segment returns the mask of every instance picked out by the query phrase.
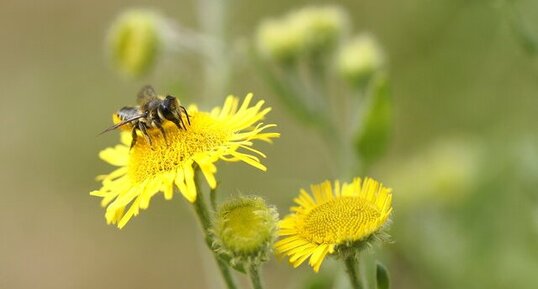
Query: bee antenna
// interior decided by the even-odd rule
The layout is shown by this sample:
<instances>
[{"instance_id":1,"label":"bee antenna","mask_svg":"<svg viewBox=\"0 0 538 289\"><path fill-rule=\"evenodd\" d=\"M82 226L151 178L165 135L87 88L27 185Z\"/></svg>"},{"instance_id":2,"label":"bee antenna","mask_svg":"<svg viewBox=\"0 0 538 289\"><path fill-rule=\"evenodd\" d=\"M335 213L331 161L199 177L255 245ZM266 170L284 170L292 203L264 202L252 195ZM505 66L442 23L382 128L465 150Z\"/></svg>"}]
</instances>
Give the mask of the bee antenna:
<instances>
[{"instance_id":1,"label":"bee antenna","mask_svg":"<svg viewBox=\"0 0 538 289\"><path fill-rule=\"evenodd\" d=\"M113 130L117 128L118 127L120 127L115 125L113 126L112 126L104 130L98 134L96 135L99 136L105 133Z\"/></svg>"},{"instance_id":2,"label":"bee antenna","mask_svg":"<svg viewBox=\"0 0 538 289\"><path fill-rule=\"evenodd\" d=\"M124 120L106 129L97 135L100 135L112 130L113 130L129 123L132 121L142 118L145 115L137 115L137 116Z\"/></svg>"}]
</instances>

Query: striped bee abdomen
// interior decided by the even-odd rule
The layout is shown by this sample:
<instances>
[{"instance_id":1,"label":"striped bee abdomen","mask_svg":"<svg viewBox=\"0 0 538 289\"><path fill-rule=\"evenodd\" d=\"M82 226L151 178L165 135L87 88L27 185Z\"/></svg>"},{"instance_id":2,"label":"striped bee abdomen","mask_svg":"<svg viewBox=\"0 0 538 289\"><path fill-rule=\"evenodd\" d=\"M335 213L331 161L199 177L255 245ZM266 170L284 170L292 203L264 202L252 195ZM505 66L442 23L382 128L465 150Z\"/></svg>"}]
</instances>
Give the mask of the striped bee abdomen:
<instances>
[{"instance_id":1,"label":"striped bee abdomen","mask_svg":"<svg viewBox=\"0 0 538 289\"><path fill-rule=\"evenodd\" d=\"M135 117L141 114L138 107L130 107L126 106L122 108L116 113L116 114L119 120L122 121Z\"/></svg>"}]
</instances>

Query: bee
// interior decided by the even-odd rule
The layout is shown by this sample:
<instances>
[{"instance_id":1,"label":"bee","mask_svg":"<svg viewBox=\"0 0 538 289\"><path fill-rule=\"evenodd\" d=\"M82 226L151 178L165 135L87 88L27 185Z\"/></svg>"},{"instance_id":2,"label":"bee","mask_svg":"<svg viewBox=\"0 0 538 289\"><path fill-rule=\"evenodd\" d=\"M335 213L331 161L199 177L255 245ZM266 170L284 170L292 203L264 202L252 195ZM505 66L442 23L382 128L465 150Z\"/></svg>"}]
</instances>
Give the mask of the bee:
<instances>
[{"instance_id":1,"label":"bee","mask_svg":"<svg viewBox=\"0 0 538 289\"><path fill-rule=\"evenodd\" d=\"M181 105L179 101L176 97L169 95L165 97L159 97L152 86L146 85L140 91L137 96L137 106L125 106L115 113L120 120L120 122L104 130L101 134L124 126L131 126L132 141L130 148L132 149L136 143L138 135L136 131L140 131L150 145L152 145L152 140L147 130L154 129L159 129L166 143L166 134L162 124L166 121L170 121L176 125L178 129L188 129L183 119L183 114L190 126L190 121L189 116L185 107Z\"/></svg>"}]
</instances>

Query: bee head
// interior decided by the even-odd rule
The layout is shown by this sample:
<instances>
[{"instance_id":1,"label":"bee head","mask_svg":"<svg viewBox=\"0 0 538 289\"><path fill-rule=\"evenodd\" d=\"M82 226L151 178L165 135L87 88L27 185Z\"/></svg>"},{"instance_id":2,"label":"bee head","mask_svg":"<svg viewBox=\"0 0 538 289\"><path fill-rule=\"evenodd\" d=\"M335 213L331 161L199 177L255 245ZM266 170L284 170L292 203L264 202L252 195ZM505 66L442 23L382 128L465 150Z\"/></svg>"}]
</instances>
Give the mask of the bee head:
<instances>
[{"instance_id":1,"label":"bee head","mask_svg":"<svg viewBox=\"0 0 538 289\"><path fill-rule=\"evenodd\" d=\"M177 120L179 117L179 111L180 105L178 100L176 97L168 95L163 101L161 104L161 110L165 119L169 120Z\"/></svg>"},{"instance_id":2,"label":"bee head","mask_svg":"<svg viewBox=\"0 0 538 289\"><path fill-rule=\"evenodd\" d=\"M162 104L162 105L164 109L169 111L173 111L177 110L179 106L179 102L177 98L173 96L169 95L167 95Z\"/></svg>"}]
</instances>

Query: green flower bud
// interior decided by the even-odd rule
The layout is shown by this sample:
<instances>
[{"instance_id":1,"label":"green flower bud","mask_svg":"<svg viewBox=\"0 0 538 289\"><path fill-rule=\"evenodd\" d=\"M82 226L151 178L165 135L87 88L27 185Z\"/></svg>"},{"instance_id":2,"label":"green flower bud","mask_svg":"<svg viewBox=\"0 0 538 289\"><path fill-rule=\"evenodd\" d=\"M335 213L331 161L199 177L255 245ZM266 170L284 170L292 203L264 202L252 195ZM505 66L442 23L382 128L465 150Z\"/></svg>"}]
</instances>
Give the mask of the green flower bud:
<instances>
[{"instance_id":1,"label":"green flower bud","mask_svg":"<svg viewBox=\"0 0 538 289\"><path fill-rule=\"evenodd\" d=\"M149 10L137 9L133 9L122 13L115 21L112 25L108 33L107 42L107 48L114 66L120 71L125 74L132 77L140 76L146 73L152 68L155 63L156 57L162 45L163 40L160 32L162 29L162 16L155 12Z\"/></svg>"},{"instance_id":2,"label":"green flower bud","mask_svg":"<svg viewBox=\"0 0 538 289\"><path fill-rule=\"evenodd\" d=\"M385 62L385 56L378 44L370 35L365 34L356 37L346 44L339 53L338 58L338 67L341 75L354 86L363 86L368 83L374 74L383 69Z\"/></svg>"},{"instance_id":3,"label":"green flower bud","mask_svg":"<svg viewBox=\"0 0 538 289\"><path fill-rule=\"evenodd\" d=\"M287 22L276 20L265 20L259 27L257 35L257 47L263 57L267 59L270 59L282 64L288 64L293 63L296 58L301 54L300 32L297 27L289 26Z\"/></svg>"},{"instance_id":4,"label":"green flower bud","mask_svg":"<svg viewBox=\"0 0 538 289\"><path fill-rule=\"evenodd\" d=\"M300 57L304 55L315 55L332 49L337 46L343 36L348 29L348 19L346 14L338 7L307 7L289 14L279 19L275 19L264 21L258 29L257 38L257 46L262 56L282 64L288 64L292 63Z\"/></svg>"},{"instance_id":5,"label":"green flower bud","mask_svg":"<svg viewBox=\"0 0 538 289\"><path fill-rule=\"evenodd\" d=\"M332 6L325 7L310 7L304 8L288 16L289 21L300 33L303 49L306 53L315 54L331 50L337 46L347 31L349 26L349 22L347 16L341 8Z\"/></svg>"},{"instance_id":6,"label":"green flower bud","mask_svg":"<svg viewBox=\"0 0 538 289\"><path fill-rule=\"evenodd\" d=\"M271 206L267 206L265 202L262 198L255 196L239 197L221 204L217 210L213 230L215 237L214 246L224 259L227 259L234 268L247 268L251 265L258 265L269 259L273 244L277 236L277 230L278 214L275 208Z\"/></svg>"}]
</instances>

